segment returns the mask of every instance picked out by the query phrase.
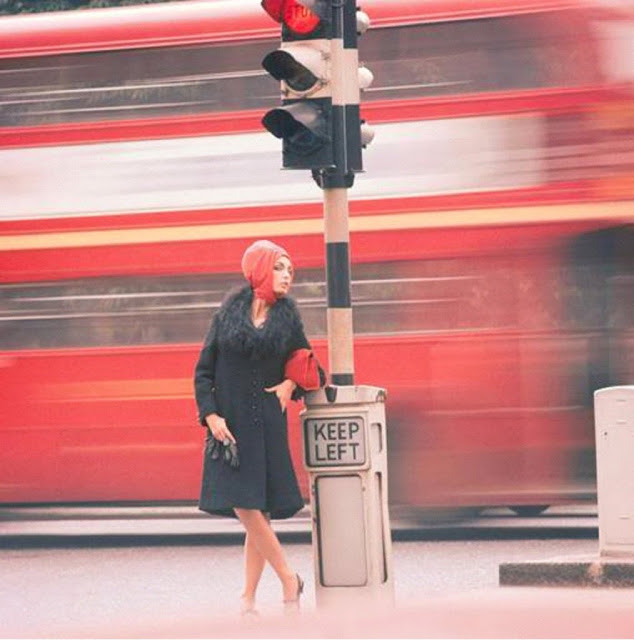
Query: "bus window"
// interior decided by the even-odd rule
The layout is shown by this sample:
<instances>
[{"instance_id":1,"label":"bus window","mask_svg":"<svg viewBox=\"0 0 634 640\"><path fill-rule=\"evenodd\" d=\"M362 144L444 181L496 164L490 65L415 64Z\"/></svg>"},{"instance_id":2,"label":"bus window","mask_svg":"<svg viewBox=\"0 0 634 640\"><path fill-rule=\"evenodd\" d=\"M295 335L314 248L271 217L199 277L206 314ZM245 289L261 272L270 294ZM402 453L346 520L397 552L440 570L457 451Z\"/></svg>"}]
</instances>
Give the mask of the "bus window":
<instances>
[{"instance_id":1,"label":"bus window","mask_svg":"<svg viewBox=\"0 0 634 640\"><path fill-rule=\"evenodd\" d=\"M220 305L228 290L244 283L239 273L171 276L94 278L73 281L0 286L0 349L5 350L199 342L208 328L212 314ZM354 265L351 291L356 335L366 335L463 330L484 330L511 326L517 322L513 273L506 258L453 259L388 262ZM322 269L306 269L299 273L293 289L293 295L300 307L307 334L313 337L326 336L326 290Z\"/></svg>"},{"instance_id":2,"label":"bus window","mask_svg":"<svg viewBox=\"0 0 634 640\"><path fill-rule=\"evenodd\" d=\"M141 118L239 110L265 107L279 99L279 87L260 66L260 61L275 44L271 41L234 44L224 44L83 53L40 57L0 60L0 72L4 86L0 86L0 126L25 126L54 123Z\"/></svg>"},{"instance_id":3,"label":"bus window","mask_svg":"<svg viewBox=\"0 0 634 640\"><path fill-rule=\"evenodd\" d=\"M364 100L390 99L540 88L561 86L566 87L596 83L599 79L597 66L584 22L573 13L559 12L555 14L533 14L492 19L461 21L370 30L360 45L360 57L374 73L376 80L364 94Z\"/></svg>"}]
</instances>

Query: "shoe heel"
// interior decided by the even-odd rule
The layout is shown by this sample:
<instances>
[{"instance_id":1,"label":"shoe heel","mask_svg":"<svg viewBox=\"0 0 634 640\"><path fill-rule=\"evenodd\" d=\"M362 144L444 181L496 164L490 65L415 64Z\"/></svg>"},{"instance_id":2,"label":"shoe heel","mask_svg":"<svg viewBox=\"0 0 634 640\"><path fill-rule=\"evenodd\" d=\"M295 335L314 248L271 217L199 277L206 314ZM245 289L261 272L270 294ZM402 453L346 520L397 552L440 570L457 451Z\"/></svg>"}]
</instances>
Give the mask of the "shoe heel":
<instances>
[{"instance_id":1,"label":"shoe heel","mask_svg":"<svg viewBox=\"0 0 634 640\"><path fill-rule=\"evenodd\" d=\"M297 585L296 597L293 599L283 601L285 613L292 613L298 611L300 607L300 598L304 590L304 582L299 574L296 573Z\"/></svg>"}]
</instances>

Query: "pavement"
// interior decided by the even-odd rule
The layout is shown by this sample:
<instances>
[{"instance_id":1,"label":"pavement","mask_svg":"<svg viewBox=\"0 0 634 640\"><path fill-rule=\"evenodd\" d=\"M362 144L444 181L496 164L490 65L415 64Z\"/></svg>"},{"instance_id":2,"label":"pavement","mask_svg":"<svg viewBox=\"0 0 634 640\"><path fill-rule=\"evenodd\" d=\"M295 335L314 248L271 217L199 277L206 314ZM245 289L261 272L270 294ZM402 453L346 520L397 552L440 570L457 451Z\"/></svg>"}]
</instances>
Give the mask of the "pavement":
<instances>
[{"instance_id":1,"label":"pavement","mask_svg":"<svg viewBox=\"0 0 634 640\"><path fill-rule=\"evenodd\" d=\"M125 637L165 638L175 637L202 638L206 637L261 638L632 638L634 633L634 591L590 593L582 590L558 590L506 588L480 590L469 593L400 604L394 607L371 605L347 610L315 611L292 618L276 617L240 623L233 619L215 619L212 624L202 616L199 620L189 620L186 626L179 623L173 627L140 625L136 633L128 633Z\"/></svg>"},{"instance_id":2,"label":"pavement","mask_svg":"<svg viewBox=\"0 0 634 640\"><path fill-rule=\"evenodd\" d=\"M211 516L198 510L196 503L172 503L161 505L131 504L85 504L7 505L0 507L0 548L11 548L100 545L105 546L148 544L208 544L212 539L215 544L241 544L244 538L243 528L237 520ZM436 539L466 539L494 534L499 537L520 538L536 535L553 538L572 537L595 538L598 533L596 505L552 507L544 514L531 518L521 518L504 509L490 509L481 517L459 520L420 521L400 509L391 509L391 529L393 541ZM292 518L272 522L280 540L286 543L309 543L311 539L311 510L308 506Z\"/></svg>"},{"instance_id":3,"label":"pavement","mask_svg":"<svg viewBox=\"0 0 634 640\"><path fill-rule=\"evenodd\" d=\"M200 511L195 504L179 504L164 505L25 505L0 507L0 547L55 546L137 544L153 544L208 543L211 537L217 543L233 544L243 541L244 530L237 519L211 516ZM293 518L275 522L275 528L285 541L305 542L310 540L311 530L310 510L306 508Z\"/></svg>"},{"instance_id":4,"label":"pavement","mask_svg":"<svg viewBox=\"0 0 634 640\"><path fill-rule=\"evenodd\" d=\"M625 585L585 584L586 588L541 580L531 587L514 585L501 579L499 586L397 603L365 603L346 609L307 609L291 617L268 614L240 618L233 614L210 616L202 606L194 618L176 619L141 614L133 619L113 621L106 634L110 638L516 638L634 638L634 587ZM224 518L213 518L199 511L194 504L165 505L55 505L7 506L0 508L0 548L8 549L35 546L67 546L202 543L236 543L244 540L240 523ZM515 518L495 509L485 517L461 523L418 525L392 518L393 540L426 537L469 536L478 531L498 531L501 523L507 523L507 535L529 537L537 531L570 536L570 523L582 537L597 537L596 508L582 507L562 524L563 512L552 509L538 518ZM307 507L294 518L274 523L279 536L287 541L309 542L312 516ZM48 628L45 637L100 638L105 632L95 623L94 628L70 620L58 628ZM586 562L588 558L558 558L539 563L551 570L555 563ZM513 569L522 571L527 563Z\"/></svg>"},{"instance_id":5,"label":"pavement","mask_svg":"<svg viewBox=\"0 0 634 640\"><path fill-rule=\"evenodd\" d=\"M632 638L634 633L634 590L538 589L506 587L495 589L491 588L395 604L370 602L347 608L302 610L283 615L276 613L238 617L234 612L221 615L207 613L201 606L196 614L179 618L144 615L142 611L133 619L112 621L104 631L103 625L69 622L47 629L46 634L28 637L63 638L320 638L555 638Z\"/></svg>"}]
</instances>

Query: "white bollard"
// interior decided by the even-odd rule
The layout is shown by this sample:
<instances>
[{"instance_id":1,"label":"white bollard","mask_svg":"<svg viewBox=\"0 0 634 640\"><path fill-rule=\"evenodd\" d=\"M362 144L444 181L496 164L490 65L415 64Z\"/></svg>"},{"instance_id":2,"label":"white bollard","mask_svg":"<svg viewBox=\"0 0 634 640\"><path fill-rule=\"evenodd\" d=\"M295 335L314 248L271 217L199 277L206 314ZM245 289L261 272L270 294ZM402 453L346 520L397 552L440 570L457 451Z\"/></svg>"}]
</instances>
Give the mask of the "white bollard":
<instances>
[{"instance_id":1,"label":"white bollard","mask_svg":"<svg viewBox=\"0 0 634 640\"><path fill-rule=\"evenodd\" d=\"M617 386L597 390L594 395L595 405L595 421L599 534L599 556L629 556L634 560L634 386Z\"/></svg>"},{"instance_id":2,"label":"white bollard","mask_svg":"<svg viewBox=\"0 0 634 640\"><path fill-rule=\"evenodd\" d=\"M393 604L394 596L391 541L388 507L386 428L385 417L385 389L368 386L342 386L328 388L307 394L306 409L302 414L304 437L304 461L309 473L313 526L312 530L317 606L331 606Z\"/></svg>"}]
</instances>

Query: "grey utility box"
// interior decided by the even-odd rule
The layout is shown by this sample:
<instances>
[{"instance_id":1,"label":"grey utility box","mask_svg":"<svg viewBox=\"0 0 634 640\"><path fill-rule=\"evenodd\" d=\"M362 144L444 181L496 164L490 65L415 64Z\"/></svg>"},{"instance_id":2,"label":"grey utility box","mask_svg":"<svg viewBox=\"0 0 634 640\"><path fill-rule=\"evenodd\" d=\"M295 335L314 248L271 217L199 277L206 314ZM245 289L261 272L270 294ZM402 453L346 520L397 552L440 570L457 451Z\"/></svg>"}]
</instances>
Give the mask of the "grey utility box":
<instances>
[{"instance_id":1,"label":"grey utility box","mask_svg":"<svg viewBox=\"0 0 634 640\"><path fill-rule=\"evenodd\" d=\"M595 421L599 531L599 550L601 556L618 556L627 555L634 558L634 386L617 386L597 390L594 395L595 405Z\"/></svg>"},{"instance_id":2,"label":"grey utility box","mask_svg":"<svg viewBox=\"0 0 634 640\"><path fill-rule=\"evenodd\" d=\"M344 605L370 601L392 604L394 596L391 541L388 507L387 462L385 410L385 389L369 386L333 386L307 394L306 408L302 413L304 444L304 461L309 474L313 523L312 527L317 606Z\"/></svg>"}]
</instances>

